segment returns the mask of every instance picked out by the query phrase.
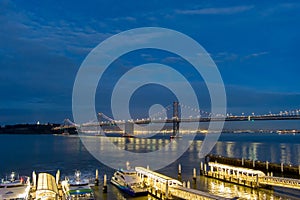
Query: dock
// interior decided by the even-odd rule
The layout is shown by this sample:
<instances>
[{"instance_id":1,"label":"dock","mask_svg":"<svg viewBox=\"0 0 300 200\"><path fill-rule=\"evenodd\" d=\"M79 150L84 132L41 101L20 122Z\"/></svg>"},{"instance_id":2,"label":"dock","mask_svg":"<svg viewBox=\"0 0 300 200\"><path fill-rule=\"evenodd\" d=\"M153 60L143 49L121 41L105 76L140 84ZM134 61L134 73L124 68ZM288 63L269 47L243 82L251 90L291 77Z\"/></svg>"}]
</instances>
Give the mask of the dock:
<instances>
[{"instance_id":1,"label":"dock","mask_svg":"<svg viewBox=\"0 0 300 200\"><path fill-rule=\"evenodd\" d=\"M277 187L287 188L300 190L300 180L298 179L279 177L267 175L263 172L259 170L256 170L247 168L231 166L231 165L222 164L215 162L209 162L207 165L202 163L201 162L201 167L200 171L202 175L220 180L237 184L253 188L257 188L266 187L266 188ZM207 168L208 165L208 169Z\"/></svg>"},{"instance_id":2,"label":"dock","mask_svg":"<svg viewBox=\"0 0 300 200\"><path fill-rule=\"evenodd\" d=\"M193 189L186 187L183 186L182 182L172 178L156 172L150 170L142 167L136 167L135 169L140 177L146 185L148 187L148 191L151 195L163 200L166 199L171 199L174 197L182 199L187 199L187 200L191 199L198 200L224 200L228 198L225 198L208 193Z\"/></svg>"},{"instance_id":3,"label":"dock","mask_svg":"<svg viewBox=\"0 0 300 200\"><path fill-rule=\"evenodd\" d=\"M194 189L191 189L188 185L187 187L180 181L167 176L145 168L141 167L135 167L138 176L142 179L144 184L147 186L148 193L158 199L164 200L176 198L184 199L189 200L189 199L200 200L224 200L228 199L205 192ZM45 199L43 198L51 199L64 200L66 199L61 185L60 178L60 171L58 170L55 177L48 173L40 173L37 175L34 171L32 174L32 180L33 180L30 193L30 199ZM98 195L99 198L99 187L95 185L94 189L96 200ZM96 179L98 174L96 170Z\"/></svg>"},{"instance_id":4,"label":"dock","mask_svg":"<svg viewBox=\"0 0 300 200\"><path fill-rule=\"evenodd\" d=\"M298 166L293 166L289 164L281 163L272 163L268 161L263 161L253 160L242 158L232 158L215 155L210 154L206 156L205 160L207 161L205 162L214 162L240 167L248 168L262 171L266 173L274 173L278 174L282 176L293 178L300 178L300 165Z\"/></svg>"},{"instance_id":5,"label":"dock","mask_svg":"<svg viewBox=\"0 0 300 200\"><path fill-rule=\"evenodd\" d=\"M259 187L259 177L265 177L264 173L258 170L248 169L246 168L236 167L228 165L210 162L208 164L209 170L207 171L202 172L203 175L225 181L241 185L250 187L255 188Z\"/></svg>"},{"instance_id":6,"label":"dock","mask_svg":"<svg viewBox=\"0 0 300 200\"><path fill-rule=\"evenodd\" d=\"M262 171L248 168L240 167L213 162L203 163L201 161L200 168L200 174L205 176L223 181L232 183L255 189L260 188L266 188L279 187L300 190L300 179L294 179L290 178L278 177L272 175L266 174ZM224 200L229 199L217 195L201 191L196 189L192 189L189 180L187 183L162 174L143 167L134 167L137 174L141 179L143 184L147 187L148 194L149 194L158 199L164 200L171 199L180 199L209 200ZM60 171L58 170L55 177L53 175L46 173L40 173L37 175L34 171L32 174L32 182L30 194L30 199L40 199L47 198L51 199L64 200L66 199L60 179ZM98 170L96 170L96 175L94 180L95 184L93 188L96 199L99 197L99 189ZM106 175L104 175L103 194L107 193L106 179ZM197 176L196 171L196 167L193 170L193 183L196 183ZM179 163L178 171L178 175L181 175L181 166Z\"/></svg>"}]
</instances>

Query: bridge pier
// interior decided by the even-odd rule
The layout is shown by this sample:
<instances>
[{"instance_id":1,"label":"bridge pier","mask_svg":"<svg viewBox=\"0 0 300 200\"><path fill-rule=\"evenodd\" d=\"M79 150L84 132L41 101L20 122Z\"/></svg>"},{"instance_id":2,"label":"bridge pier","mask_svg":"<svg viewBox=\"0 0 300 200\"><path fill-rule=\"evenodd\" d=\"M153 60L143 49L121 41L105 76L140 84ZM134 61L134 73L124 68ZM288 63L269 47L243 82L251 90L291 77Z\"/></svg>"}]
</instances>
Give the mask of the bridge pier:
<instances>
[{"instance_id":1,"label":"bridge pier","mask_svg":"<svg viewBox=\"0 0 300 200\"><path fill-rule=\"evenodd\" d=\"M124 135L134 135L134 123L132 122L127 122L129 121L125 122L125 129L124 127L125 130Z\"/></svg>"},{"instance_id":2,"label":"bridge pier","mask_svg":"<svg viewBox=\"0 0 300 200\"><path fill-rule=\"evenodd\" d=\"M174 136L178 135L179 131L179 125L180 121L179 118L179 102L173 102L173 119L172 117L173 123L173 136Z\"/></svg>"}]
</instances>

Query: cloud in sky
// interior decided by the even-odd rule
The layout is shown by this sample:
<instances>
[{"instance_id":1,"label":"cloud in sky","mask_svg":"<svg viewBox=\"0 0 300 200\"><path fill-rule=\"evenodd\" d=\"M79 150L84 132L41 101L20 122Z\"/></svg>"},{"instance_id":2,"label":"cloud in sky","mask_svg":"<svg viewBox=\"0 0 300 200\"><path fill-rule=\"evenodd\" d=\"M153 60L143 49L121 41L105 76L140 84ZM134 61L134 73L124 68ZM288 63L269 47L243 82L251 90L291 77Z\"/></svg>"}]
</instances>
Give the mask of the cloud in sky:
<instances>
[{"instance_id":1,"label":"cloud in sky","mask_svg":"<svg viewBox=\"0 0 300 200\"><path fill-rule=\"evenodd\" d=\"M246 59L253 58L265 55L269 54L271 52L264 51L263 52L259 52L250 54L244 57Z\"/></svg>"},{"instance_id":2,"label":"cloud in sky","mask_svg":"<svg viewBox=\"0 0 300 200\"><path fill-rule=\"evenodd\" d=\"M298 10L300 7L300 3L296 1L297 2L283 2L278 4L274 4L274 5L267 8L260 12L260 14L264 17L269 16L273 16L281 13L288 12L295 10Z\"/></svg>"},{"instance_id":3,"label":"cloud in sky","mask_svg":"<svg viewBox=\"0 0 300 200\"><path fill-rule=\"evenodd\" d=\"M244 12L252 9L255 7L252 5L245 5L247 6L242 6L224 7L218 7L204 8L188 10L176 10L176 13L180 14L197 15L229 15Z\"/></svg>"},{"instance_id":4,"label":"cloud in sky","mask_svg":"<svg viewBox=\"0 0 300 200\"><path fill-rule=\"evenodd\" d=\"M240 60L241 61L247 59L254 59L259 57L262 56L270 54L270 52L264 51L260 52L252 53L245 55L239 55L238 53L228 52L221 52L214 54L211 55L216 63L229 62Z\"/></svg>"}]
</instances>

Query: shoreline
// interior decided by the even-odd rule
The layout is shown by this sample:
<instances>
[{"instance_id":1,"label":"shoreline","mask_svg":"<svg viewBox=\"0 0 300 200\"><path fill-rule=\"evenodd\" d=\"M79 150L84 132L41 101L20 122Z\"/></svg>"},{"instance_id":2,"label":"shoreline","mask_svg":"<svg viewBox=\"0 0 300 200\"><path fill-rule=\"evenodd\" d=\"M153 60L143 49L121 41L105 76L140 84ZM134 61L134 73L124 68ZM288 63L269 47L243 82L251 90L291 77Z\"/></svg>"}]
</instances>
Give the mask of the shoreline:
<instances>
[{"instance_id":1,"label":"shoreline","mask_svg":"<svg viewBox=\"0 0 300 200\"><path fill-rule=\"evenodd\" d=\"M53 134L72 135L77 134L77 132L76 127L61 128L61 124L49 123L45 124L23 124L9 125L1 126L0 129L0 134ZM251 130L247 129L223 129L222 134L236 134L247 133L252 134L250 133L257 134L272 134L272 133L281 135L290 134L297 135L295 134L300 134L300 130L294 129L273 129L275 130L267 129L255 129ZM119 132L121 130L114 130L114 128L105 127L103 131L111 132L106 134ZM199 130L197 131L192 131L198 135L203 135L210 134L205 130ZM171 130L165 129L167 130L161 130L160 132L164 134L172 134Z\"/></svg>"}]
</instances>

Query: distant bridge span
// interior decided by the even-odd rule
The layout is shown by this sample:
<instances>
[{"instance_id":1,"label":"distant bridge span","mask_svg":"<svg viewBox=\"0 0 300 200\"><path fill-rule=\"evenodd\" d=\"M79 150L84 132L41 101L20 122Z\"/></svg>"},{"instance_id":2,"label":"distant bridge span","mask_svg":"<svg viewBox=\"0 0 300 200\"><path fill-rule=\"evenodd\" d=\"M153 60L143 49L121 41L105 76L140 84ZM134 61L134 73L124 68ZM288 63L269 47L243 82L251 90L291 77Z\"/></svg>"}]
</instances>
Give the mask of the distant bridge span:
<instances>
[{"instance_id":1,"label":"distant bridge span","mask_svg":"<svg viewBox=\"0 0 300 200\"><path fill-rule=\"evenodd\" d=\"M197 117L181 118L179 112L179 107L185 108L187 107L194 111L196 110L188 106L182 105L177 102L173 102L173 114L171 119L169 118L161 119L149 118L132 120L119 120L113 119L109 117L102 113L98 113L98 122L92 122L80 124L76 124L68 119L64 119L64 124L60 127L54 128L57 130L61 129L76 128L90 127L105 126L118 125L139 124L144 124L167 123L173 123L173 135L179 134L179 123L211 122L232 121L252 121L275 120L300 120L300 110L293 111L287 112L287 111L276 114L254 115L254 113L251 115L244 115L244 114L240 116L236 115L230 115L224 116L208 113L199 110L195 112L199 115ZM163 111L169 110L169 106ZM200 114L201 112L206 114L204 116Z\"/></svg>"},{"instance_id":2,"label":"distant bridge span","mask_svg":"<svg viewBox=\"0 0 300 200\"><path fill-rule=\"evenodd\" d=\"M202 118L177 118L178 122L183 123L200 122L200 123L204 122L231 121L259 121L274 120L272 121L279 120L300 120L300 115L294 115L292 116L231 116L224 118L212 118L208 117ZM83 127L104 126L119 125L123 125L127 122L129 122L135 124L141 124L162 123L174 123L174 119L143 119L139 120L128 120L130 121L121 120L103 121L92 123L87 123L79 125L75 125L74 123L69 125L64 125L60 127L56 127L55 130L62 129L70 128Z\"/></svg>"}]
</instances>

